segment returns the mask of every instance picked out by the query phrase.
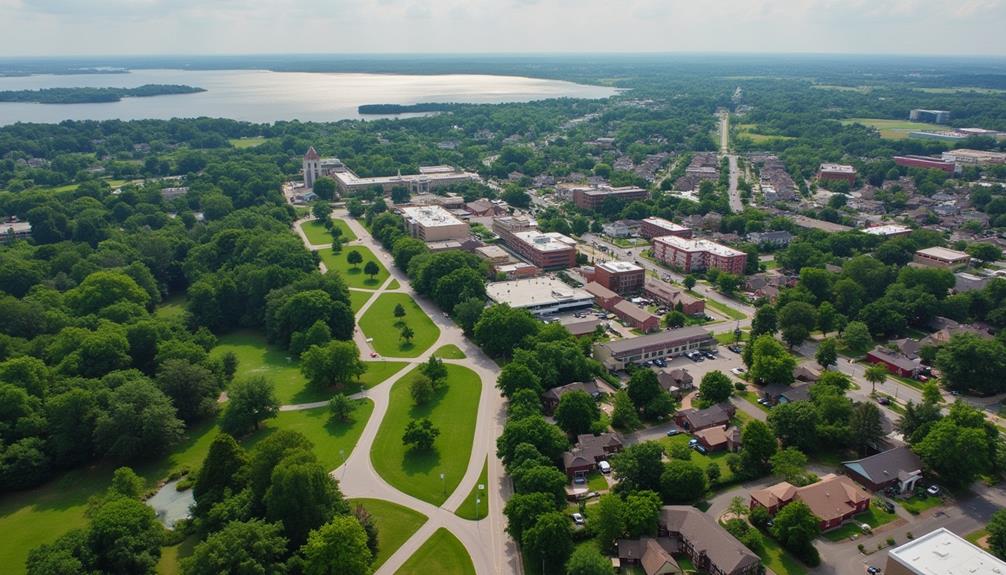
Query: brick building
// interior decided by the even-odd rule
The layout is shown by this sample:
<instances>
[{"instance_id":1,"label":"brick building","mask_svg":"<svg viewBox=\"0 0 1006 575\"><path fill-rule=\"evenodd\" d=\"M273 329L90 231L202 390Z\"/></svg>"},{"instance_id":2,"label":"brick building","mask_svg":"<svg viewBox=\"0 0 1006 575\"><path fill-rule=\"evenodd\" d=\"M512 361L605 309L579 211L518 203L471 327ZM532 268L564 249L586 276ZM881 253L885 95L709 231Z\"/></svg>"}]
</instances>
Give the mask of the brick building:
<instances>
[{"instance_id":1,"label":"brick building","mask_svg":"<svg viewBox=\"0 0 1006 575\"><path fill-rule=\"evenodd\" d=\"M848 182L850 186L854 184L856 179L856 171L854 167L850 165L828 163L824 163L820 165L817 176L820 181L844 181Z\"/></svg>"},{"instance_id":2,"label":"brick building","mask_svg":"<svg viewBox=\"0 0 1006 575\"><path fill-rule=\"evenodd\" d=\"M743 276L746 267L747 259L747 254L738 250L707 240L686 239L675 236L655 237L653 243L654 256L657 260L687 272L715 269Z\"/></svg>"},{"instance_id":3,"label":"brick building","mask_svg":"<svg viewBox=\"0 0 1006 575\"><path fill-rule=\"evenodd\" d=\"M674 223L662 218L654 217L651 217L641 220L639 233L643 238L650 239L657 237L672 235L688 239L692 238L692 232L691 228Z\"/></svg>"},{"instance_id":4,"label":"brick building","mask_svg":"<svg viewBox=\"0 0 1006 575\"><path fill-rule=\"evenodd\" d=\"M648 197L648 193L645 189L634 186L614 187L602 186L595 188L577 188L573 190L572 198L574 203L578 208L586 210L596 210L608 197L613 198L621 203L627 203L636 200L643 200Z\"/></svg>"},{"instance_id":5,"label":"brick building","mask_svg":"<svg viewBox=\"0 0 1006 575\"><path fill-rule=\"evenodd\" d=\"M645 269L633 263L621 261L611 261L598 264L595 267L593 282L594 281L622 296L638 294L642 291L645 279Z\"/></svg>"},{"instance_id":6,"label":"brick building","mask_svg":"<svg viewBox=\"0 0 1006 575\"><path fill-rule=\"evenodd\" d=\"M683 290L675 287L665 282L657 280L646 280L643 286L643 293L647 297L670 309L676 309L680 303L682 313L689 315L700 315L704 314L705 306L705 301L694 297L688 294Z\"/></svg>"}]
</instances>

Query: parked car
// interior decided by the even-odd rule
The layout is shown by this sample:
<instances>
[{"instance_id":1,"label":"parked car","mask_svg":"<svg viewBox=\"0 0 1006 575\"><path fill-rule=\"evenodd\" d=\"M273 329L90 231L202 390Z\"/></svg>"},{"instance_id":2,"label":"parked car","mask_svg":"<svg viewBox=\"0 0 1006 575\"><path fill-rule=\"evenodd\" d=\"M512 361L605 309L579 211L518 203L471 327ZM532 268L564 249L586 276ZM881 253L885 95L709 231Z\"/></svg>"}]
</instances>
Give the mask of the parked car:
<instances>
[{"instance_id":1,"label":"parked car","mask_svg":"<svg viewBox=\"0 0 1006 575\"><path fill-rule=\"evenodd\" d=\"M697 438L691 438L688 443L689 447L693 447L697 445L698 445L699 442Z\"/></svg>"},{"instance_id":2,"label":"parked car","mask_svg":"<svg viewBox=\"0 0 1006 575\"><path fill-rule=\"evenodd\" d=\"M667 362L663 359L656 359L652 361L655 365L662 368L667 367Z\"/></svg>"},{"instance_id":3,"label":"parked car","mask_svg":"<svg viewBox=\"0 0 1006 575\"><path fill-rule=\"evenodd\" d=\"M931 496L939 496L941 493L941 488L935 484L927 487L926 493Z\"/></svg>"},{"instance_id":4,"label":"parked car","mask_svg":"<svg viewBox=\"0 0 1006 575\"><path fill-rule=\"evenodd\" d=\"M736 367L729 370L735 375L740 376L746 373L745 369L741 367Z\"/></svg>"},{"instance_id":5,"label":"parked car","mask_svg":"<svg viewBox=\"0 0 1006 575\"><path fill-rule=\"evenodd\" d=\"M881 569L877 567L873 566L869 566L871 567L868 567L867 572L870 575L876 575L880 573Z\"/></svg>"},{"instance_id":6,"label":"parked car","mask_svg":"<svg viewBox=\"0 0 1006 575\"><path fill-rule=\"evenodd\" d=\"M576 485L582 485L586 484L586 480L585 476L582 475L578 475L574 477L573 483Z\"/></svg>"},{"instance_id":7,"label":"parked car","mask_svg":"<svg viewBox=\"0 0 1006 575\"><path fill-rule=\"evenodd\" d=\"M693 446L694 450L703 455L707 455L707 449L703 446L701 444L697 444Z\"/></svg>"},{"instance_id":8,"label":"parked car","mask_svg":"<svg viewBox=\"0 0 1006 575\"><path fill-rule=\"evenodd\" d=\"M678 435L682 433L682 431L675 427L673 427L667 431L666 434L669 437L673 437Z\"/></svg>"},{"instance_id":9,"label":"parked car","mask_svg":"<svg viewBox=\"0 0 1006 575\"><path fill-rule=\"evenodd\" d=\"M704 356L709 359L716 359L716 354L712 351L706 350L701 352L703 356Z\"/></svg>"},{"instance_id":10,"label":"parked car","mask_svg":"<svg viewBox=\"0 0 1006 575\"><path fill-rule=\"evenodd\" d=\"M602 474L608 474L611 472L611 468L610 464L606 461L602 461L598 463L598 468Z\"/></svg>"},{"instance_id":11,"label":"parked car","mask_svg":"<svg viewBox=\"0 0 1006 575\"><path fill-rule=\"evenodd\" d=\"M742 353L742 348L735 344L733 345L728 346L728 349L733 352L738 354Z\"/></svg>"},{"instance_id":12,"label":"parked car","mask_svg":"<svg viewBox=\"0 0 1006 575\"><path fill-rule=\"evenodd\" d=\"M886 406L891 404L891 401L889 397L885 396L880 396L877 400L878 403Z\"/></svg>"},{"instance_id":13,"label":"parked car","mask_svg":"<svg viewBox=\"0 0 1006 575\"><path fill-rule=\"evenodd\" d=\"M572 518L576 526L582 526L585 524L585 520L582 514L578 512L572 513Z\"/></svg>"}]
</instances>

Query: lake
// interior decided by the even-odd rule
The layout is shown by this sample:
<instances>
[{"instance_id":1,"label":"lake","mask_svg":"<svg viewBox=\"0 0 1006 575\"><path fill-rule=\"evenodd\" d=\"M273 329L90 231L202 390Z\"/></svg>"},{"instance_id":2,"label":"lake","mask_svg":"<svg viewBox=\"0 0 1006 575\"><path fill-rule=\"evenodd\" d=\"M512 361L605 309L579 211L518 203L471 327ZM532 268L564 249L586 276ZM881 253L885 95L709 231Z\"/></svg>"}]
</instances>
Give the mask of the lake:
<instances>
[{"instance_id":1,"label":"lake","mask_svg":"<svg viewBox=\"0 0 1006 575\"><path fill-rule=\"evenodd\" d=\"M142 69L125 74L41 75L21 77L0 77L0 90L33 90L58 87L135 87L146 84L184 84L207 89L204 93L126 99L112 103L62 104L0 103L0 125L22 122L56 123L64 120L153 119L206 116L265 123L281 120L328 121L378 117L358 115L357 107L362 104L409 104L431 102L487 103L520 102L563 97L597 99L616 95L617 89L562 81L509 76L475 75L397 75L391 74L274 72L262 70L222 70L202 71Z\"/></svg>"}]
</instances>

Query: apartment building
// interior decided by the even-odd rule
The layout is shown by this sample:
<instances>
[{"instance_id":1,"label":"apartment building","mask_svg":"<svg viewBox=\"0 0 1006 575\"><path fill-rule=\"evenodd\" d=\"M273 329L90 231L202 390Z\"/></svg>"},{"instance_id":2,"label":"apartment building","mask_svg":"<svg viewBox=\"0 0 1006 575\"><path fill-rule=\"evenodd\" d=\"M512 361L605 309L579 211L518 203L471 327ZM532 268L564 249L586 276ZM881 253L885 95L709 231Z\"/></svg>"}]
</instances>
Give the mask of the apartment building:
<instances>
[{"instance_id":1,"label":"apartment building","mask_svg":"<svg viewBox=\"0 0 1006 575\"><path fill-rule=\"evenodd\" d=\"M708 269L714 269L743 276L746 266L747 254L738 250L707 240L686 239L675 236L654 237L653 244L654 256L657 260L686 272L700 271Z\"/></svg>"},{"instance_id":2,"label":"apartment building","mask_svg":"<svg viewBox=\"0 0 1006 575\"><path fill-rule=\"evenodd\" d=\"M638 294L642 291L645 279L645 269L633 263L622 261L609 261L595 265L594 281L622 296Z\"/></svg>"},{"instance_id":3,"label":"apartment building","mask_svg":"<svg viewBox=\"0 0 1006 575\"><path fill-rule=\"evenodd\" d=\"M654 217L649 217L641 221L639 233L643 238L650 239L663 236L676 236L688 239L692 238L692 232L691 228L674 223L662 218Z\"/></svg>"}]
</instances>

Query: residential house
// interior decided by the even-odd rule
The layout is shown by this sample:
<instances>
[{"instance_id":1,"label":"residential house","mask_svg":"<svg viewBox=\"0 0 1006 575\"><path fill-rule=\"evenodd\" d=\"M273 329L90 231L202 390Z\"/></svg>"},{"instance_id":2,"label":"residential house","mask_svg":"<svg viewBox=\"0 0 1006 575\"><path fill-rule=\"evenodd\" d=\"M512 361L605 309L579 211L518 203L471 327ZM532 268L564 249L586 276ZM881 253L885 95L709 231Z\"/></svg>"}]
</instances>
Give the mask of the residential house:
<instances>
[{"instance_id":1,"label":"residential house","mask_svg":"<svg viewBox=\"0 0 1006 575\"><path fill-rule=\"evenodd\" d=\"M829 474L822 477L818 482L802 487L795 487L787 482L783 482L764 489L751 491L751 508L761 506L765 508L773 515L786 505L794 501L800 501L806 504L817 518L822 531L833 529L858 514L864 512L868 509L871 496L851 479L842 475Z\"/></svg>"},{"instance_id":2,"label":"residential house","mask_svg":"<svg viewBox=\"0 0 1006 575\"><path fill-rule=\"evenodd\" d=\"M640 222L637 220L626 220L624 219L604 224L602 228L605 235L616 238L624 238L629 237L638 233L640 229Z\"/></svg>"},{"instance_id":3,"label":"residential house","mask_svg":"<svg viewBox=\"0 0 1006 575\"><path fill-rule=\"evenodd\" d=\"M588 473L596 469L599 462L607 460L610 456L621 451L623 446L620 436L615 433L603 433L599 435L586 434L578 435L576 446L563 454L563 462L565 471L569 478L585 477Z\"/></svg>"},{"instance_id":4,"label":"residential house","mask_svg":"<svg viewBox=\"0 0 1006 575\"><path fill-rule=\"evenodd\" d=\"M615 305L623 300L618 294L611 290L596 282L590 282L585 285L583 289L594 297L596 305L612 313Z\"/></svg>"},{"instance_id":5,"label":"residential house","mask_svg":"<svg viewBox=\"0 0 1006 575\"><path fill-rule=\"evenodd\" d=\"M922 461L908 446L901 446L881 452L865 458L843 462L843 466L847 475L871 491L880 491L894 486L899 493L911 493L922 476Z\"/></svg>"},{"instance_id":6,"label":"residential house","mask_svg":"<svg viewBox=\"0 0 1006 575\"><path fill-rule=\"evenodd\" d=\"M793 237L791 233L783 230L784 231L754 232L747 234L747 241L761 246L782 247L788 246Z\"/></svg>"},{"instance_id":7,"label":"residential house","mask_svg":"<svg viewBox=\"0 0 1006 575\"><path fill-rule=\"evenodd\" d=\"M675 423L684 429L693 433L700 430L718 426L723 427L729 424L735 412L735 407L728 402L725 402L702 409L691 408L677 412L674 416Z\"/></svg>"},{"instance_id":8,"label":"residential house","mask_svg":"<svg viewBox=\"0 0 1006 575\"><path fill-rule=\"evenodd\" d=\"M868 362L886 367L889 372L902 377L912 378L917 374L920 368L919 362L908 358L898 352L894 352L882 346L878 346L866 354L866 358Z\"/></svg>"},{"instance_id":9,"label":"residential house","mask_svg":"<svg viewBox=\"0 0 1006 575\"><path fill-rule=\"evenodd\" d=\"M681 399L686 393L694 389L694 378L686 369L681 368L671 370L662 369L657 372L657 379L662 388L677 399Z\"/></svg>"},{"instance_id":10,"label":"residential house","mask_svg":"<svg viewBox=\"0 0 1006 575\"><path fill-rule=\"evenodd\" d=\"M687 294L683 289L677 288L663 281L646 279L643 285L643 292L645 296L670 309L676 309L680 306L680 311L688 315L703 315L705 311L705 301Z\"/></svg>"},{"instance_id":11,"label":"residential house","mask_svg":"<svg viewBox=\"0 0 1006 575\"><path fill-rule=\"evenodd\" d=\"M614 305L611 311L625 324L644 333L651 333L660 329L660 318L657 316L630 302L625 300L621 300Z\"/></svg>"},{"instance_id":12,"label":"residential house","mask_svg":"<svg viewBox=\"0 0 1006 575\"><path fill-rule=\"evenodd\" d=\"M740 430L735 426L731 426L721 427L717 426L700 430L693 433L694 436L709 453L726 450L732 452L738 451L740 444Z\"/></svg>"},{"instance_id":13,"label":"residential house","mask_svg":"<svg viewBox=\"0 0 1006 575\"><path fill-rule=\"evenodd\" d=\"M562 324L574 337L587 337L591 336L596 332L597 328L601 323L600 319L594 318L574 319L573 320L563 321Z\"/></svg>"},{"instance_id":14,"label":"residential house","mask_svg":"<svg viewBox=\"0 0 1006 575\"><path fill-rule=\"evenodd\" d=\"M547 390L543 395L544 406L547 412L551 412L557 407L563 396L569 393L577 391L582 391L586 393L596 400L601 396L601 392L595 380L588 382L576 382Z\"/></svg>"}]
</instances>

